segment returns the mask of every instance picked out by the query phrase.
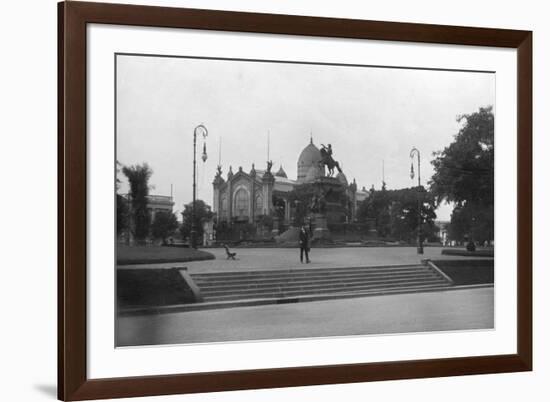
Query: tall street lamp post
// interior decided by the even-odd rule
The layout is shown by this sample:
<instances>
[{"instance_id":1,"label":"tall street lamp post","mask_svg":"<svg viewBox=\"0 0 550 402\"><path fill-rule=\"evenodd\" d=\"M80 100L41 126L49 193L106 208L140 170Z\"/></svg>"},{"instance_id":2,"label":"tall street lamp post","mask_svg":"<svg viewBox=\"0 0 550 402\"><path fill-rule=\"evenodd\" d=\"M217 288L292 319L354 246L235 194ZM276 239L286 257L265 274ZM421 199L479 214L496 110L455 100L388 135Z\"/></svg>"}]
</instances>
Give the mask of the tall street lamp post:
<instances>
[{"instance_id":1,"label":"tall street lamp post","mask_svg":"<svg viewBox=\"0 0 550 402\"><path fill-rule=\"evenodd\" d=\"M418 164L418 171L417 208L417 254L423 254L423 249L421 233L422 218L421 213L421 186L420 163L420 151L416 148L414 146L410 152L411 164L411 179L415 178L414 177L414 165L413 163L415 154L417 156Z\"/></svg>"},{"instance_id":2,"label":"tall street lamp post","mask_svg":"<svg viewBox=\"0 0 550 402\"><path fill-rule=\"evenodd\" d=\"M193 198L191 216L191 230L190 234L191 240L191 244L192 248L197 248L197 236L196 218L195 220L196 212L196 142L198 133L202 135L205 140L209 132L203 124L200 124L194 128L193 143ZM202 161L205 162L207 158L206 149L206 145L204 142L203 147Z\"/></svg>"}]
</instances>

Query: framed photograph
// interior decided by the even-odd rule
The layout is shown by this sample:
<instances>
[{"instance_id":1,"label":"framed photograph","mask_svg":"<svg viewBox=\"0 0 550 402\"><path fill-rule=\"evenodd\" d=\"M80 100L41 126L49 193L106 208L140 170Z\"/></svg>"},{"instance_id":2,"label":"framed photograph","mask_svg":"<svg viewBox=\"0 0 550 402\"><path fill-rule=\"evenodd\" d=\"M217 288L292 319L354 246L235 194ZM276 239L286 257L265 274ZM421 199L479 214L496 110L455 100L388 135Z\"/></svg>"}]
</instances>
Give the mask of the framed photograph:
<instances>
[{"instance_id":1,"label":"framed photograph","mask_svg":"<svg viewBox=\"0 0 550 402\"><path fill-rule=\"evenodd\" d=\"M59 2L59 144L58 397L63 400L78 400L522 371L532 370L532 32L524 31L97 3Z\"/></svg>"}]
</instances>

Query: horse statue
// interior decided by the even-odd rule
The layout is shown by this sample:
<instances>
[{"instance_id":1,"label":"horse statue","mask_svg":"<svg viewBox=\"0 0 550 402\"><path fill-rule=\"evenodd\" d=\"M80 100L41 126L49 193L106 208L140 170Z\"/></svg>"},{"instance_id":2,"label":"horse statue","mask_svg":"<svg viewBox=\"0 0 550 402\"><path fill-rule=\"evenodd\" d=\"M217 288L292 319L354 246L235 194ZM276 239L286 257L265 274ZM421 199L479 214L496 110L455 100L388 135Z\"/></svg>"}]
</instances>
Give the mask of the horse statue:
<instances>
[{"instance_id":1,"label":"horse statue","mask_svg":"<svg viewBox=\"0 0 550 402\"><path fill-rule=\"evenodd\" d=\"M340 174L343 171L340 167L339 163L333 159L332 154L332 148L330 143L328 146L321 144L322 147L320 151L321 155L321 160L320 165L323 169L326 165L328 172L328 177L332 177L334 174L334 168L336 168Z\"/></svg>"}]
</instances>

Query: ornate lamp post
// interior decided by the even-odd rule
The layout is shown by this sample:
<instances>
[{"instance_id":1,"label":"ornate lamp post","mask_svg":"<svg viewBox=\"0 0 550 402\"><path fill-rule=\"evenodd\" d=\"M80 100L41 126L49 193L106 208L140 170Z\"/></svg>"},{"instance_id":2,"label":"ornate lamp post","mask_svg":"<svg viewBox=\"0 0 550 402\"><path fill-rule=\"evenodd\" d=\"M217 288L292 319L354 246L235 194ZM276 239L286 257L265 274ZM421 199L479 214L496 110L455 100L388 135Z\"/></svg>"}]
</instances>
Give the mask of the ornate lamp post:
<instances>
[{"instance_id":1,"label":"ornate lamp post","mask_svg":"<svg viewBox=\"0 0 550 402\"><path fill-rule=\"evenodd\" d=\"M193 197L191 217L191 222L192 226L190 234L191 240L191 245L193 248L197 248L197 238L196 240L197 229L195 220L196 208L196 142L198 133L202 135L205 140L209 132L203 124L200 124L194 128L193 143ZM202 159L204 163L207 159L206 148L206 144L204 141L203 150Z\"/></svg>"},{"instance_id":2,"label":"ornate lamp post","mask_svg":"<svg viewBox=\"0 0 550 402\"><path fill-rule=\"evenodd\" d=\"M413 163L415 154L417 156L418 164L418 184L417 207L417 220L418 218L417 225L417 254L423 254L423 249L421 233L422 218L421 213L421 196L420 191L421 187L420 164L420 151L416 148L414 146L410 152L411 164L411 174L410 172L411 179L414 179L414 165Z\"/></svg>"}]
</instances>

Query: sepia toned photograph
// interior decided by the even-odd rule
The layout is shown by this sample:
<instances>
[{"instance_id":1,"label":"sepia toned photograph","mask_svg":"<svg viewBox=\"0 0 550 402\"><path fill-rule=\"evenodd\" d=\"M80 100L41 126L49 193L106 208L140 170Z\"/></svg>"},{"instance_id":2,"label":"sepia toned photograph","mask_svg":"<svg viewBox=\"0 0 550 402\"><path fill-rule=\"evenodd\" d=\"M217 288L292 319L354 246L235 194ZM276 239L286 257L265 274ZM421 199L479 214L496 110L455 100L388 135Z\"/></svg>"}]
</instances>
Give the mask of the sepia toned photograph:
<instances>
[{"instance_id":1,"label":"sepia toned photograph","mask_svg":"<svg viewBox=\"0 0 550 402\"><path fill-rule=\"evenodd\" d=\"M116 160L102 161L113 165L114 207L116 211L116 290L115 343L119 347L418 333L423 332L494 330L494 154L495 72L316 63L131 54L115 55L115 132Z\"/></svg>"}]
</instances>

